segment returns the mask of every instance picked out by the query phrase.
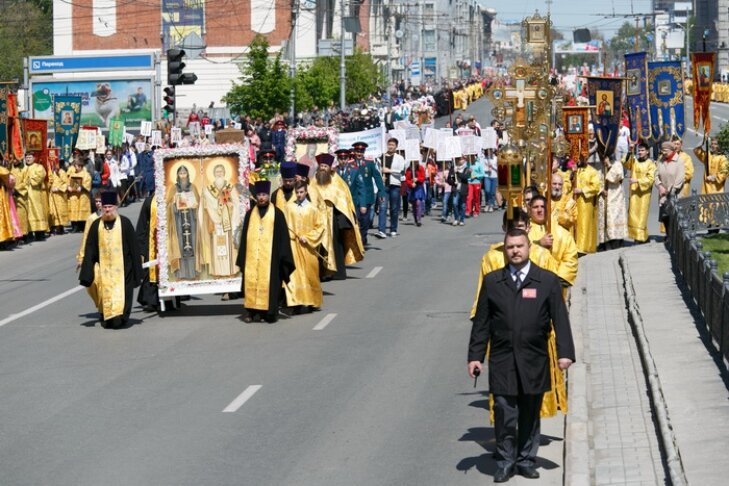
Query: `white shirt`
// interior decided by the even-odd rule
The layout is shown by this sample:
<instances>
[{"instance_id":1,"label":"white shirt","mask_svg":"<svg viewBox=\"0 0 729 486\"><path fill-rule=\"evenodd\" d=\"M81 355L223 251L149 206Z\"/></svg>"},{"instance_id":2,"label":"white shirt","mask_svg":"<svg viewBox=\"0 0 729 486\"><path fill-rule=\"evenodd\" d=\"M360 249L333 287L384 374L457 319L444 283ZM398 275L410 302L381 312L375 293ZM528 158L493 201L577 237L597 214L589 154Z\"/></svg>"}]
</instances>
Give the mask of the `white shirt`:
<instances>
[{"instance_id":1,"label":"white shirt","mask_svg":"<svg viewBox=\"0 0 729 486\"><path fill-rule=\"evenodd\" d=\"M393 156L392 162L390 168L391 171L389 181L390 185L395 186L401 186L402 182L402 178L404 174L406 167L406 163L404 157L396 153ZM385 154L382 156L384 162L384 157L389 154Z\"/></svg>"},{"instance_id":2,"label":"white shirt","mask_svg":"<svg viewBox=\"0 0 729 486\"><path fill-rule=\"evenodd\" d=\"M527 264L519 270L516 270L510 263L508 267L511 277L514 282L516 282L516 274L518 273L520 277L520 285L523 285L530 269L531 263L530 261L527 261Z\"/></svg>"}]
</instances>

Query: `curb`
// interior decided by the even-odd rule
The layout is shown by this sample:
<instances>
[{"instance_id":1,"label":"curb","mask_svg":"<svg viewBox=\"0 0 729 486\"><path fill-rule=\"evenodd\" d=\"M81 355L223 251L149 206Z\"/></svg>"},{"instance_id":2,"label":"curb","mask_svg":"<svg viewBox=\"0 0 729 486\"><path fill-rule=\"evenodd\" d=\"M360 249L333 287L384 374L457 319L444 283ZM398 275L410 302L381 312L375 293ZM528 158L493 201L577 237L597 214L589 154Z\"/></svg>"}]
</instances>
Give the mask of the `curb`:
<instances>
[{"instance_id":1,"label":"curb","mask_svg":"<svg viewBox=\"0 0 729 486\"><path fill-rule=\"evenodd\" d=\"M588 380L589 352L585 348L585 344L580 326L571 326L576 349L581 350L582 357L571 366L568 372L568 383L569 411L565 417L564 479L563 484L567 486L583 486L591 483L590 478L590 457L588 403L587 391L588 387ZM584 317L586 309L584 302L586 290L584 286L578 289L573 286L572 291L579 291L581 295L576 299L571 294L570 305L571 321L574 323L573 312L578 313ZM575 299L580 304L575 305Z\"/></svg>"},{"instance_id":2,"label":"curb","mask_svg":"<svg viewBox=\"0 0 729 486\"><path fill-rule=\"evenodd\" d=\"M678 445L672 427L667 405L665 400L661 383L644 329L644 324L636 298L632 279L624 253L620 254L619 261L624 283L626 305L628 312L628 321L635 334L636 342L648 384L648 391L651 401L651 407L658 423L659 434L658 438L665 453L667 466L672 486L684 486L688 485Z\"/></svg>"}]
</instances>

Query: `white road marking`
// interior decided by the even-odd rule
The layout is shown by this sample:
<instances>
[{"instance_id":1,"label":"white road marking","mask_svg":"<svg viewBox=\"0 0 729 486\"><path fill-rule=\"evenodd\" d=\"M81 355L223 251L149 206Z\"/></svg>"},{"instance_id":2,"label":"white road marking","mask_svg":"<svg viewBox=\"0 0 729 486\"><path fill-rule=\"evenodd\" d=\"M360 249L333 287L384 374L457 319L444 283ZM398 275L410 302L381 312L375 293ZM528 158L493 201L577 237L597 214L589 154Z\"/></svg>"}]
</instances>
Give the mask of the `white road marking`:
<instances>
[{"instance_id":1,"label":"white road marking","mask_svg":"<svg viewBox=\"0 0 729 486\"><path fill-rule=\"evenodd\" d=\"M23 317L54 303L85 288L79 285L36 305L16 314L12 314L0 321L0 327Z\"/></svg>"},{"instance_id":2,"label":"white road marking","mask_svg":"<svg viewBox=\"0 0 729 486\"><path fill-rule=\"evenodd\" d=\"M369 279L376 277L375 276L384 268L381 266L376 266L378 267L374 267L370 273L365 277Z\"/></svg>"},{"instance_id":3,"label":"white road marking","mask_svg":"<svg viewBox=\"0 0 729 486\"><path fill-rule=\"evenodd\" d=\"M323 330L326 327L332 322L337 315L336 313L332 313L325 316L313 329L315 331Z\"/></svg>"},{"instance_id":4,"label":"white road marking","mask_svg":"<svg viewBox=\"0 0 729 486\"><path fill-rule=\"evenodd\" d=\"M226 407L222 412L230 413L235 412L251 398L258 390L262 388L262 385L252 385L248 387Z\"/></svg>"}]
</instances>

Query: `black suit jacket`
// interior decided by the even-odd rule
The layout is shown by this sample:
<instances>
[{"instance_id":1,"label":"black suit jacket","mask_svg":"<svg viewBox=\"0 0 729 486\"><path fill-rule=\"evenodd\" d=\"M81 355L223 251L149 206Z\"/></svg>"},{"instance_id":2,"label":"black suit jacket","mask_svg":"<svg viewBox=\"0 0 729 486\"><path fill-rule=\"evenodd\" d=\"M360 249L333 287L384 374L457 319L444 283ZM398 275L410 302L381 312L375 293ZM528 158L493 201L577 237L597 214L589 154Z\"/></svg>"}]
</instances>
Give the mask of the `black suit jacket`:
<instances>
[{"instance_id":1,"label":"black suit jacket","mask_svg":"<svg viewBox=\"0 0 729 486\"><path fill-rule=\"evenodd\" d=\"M518 395L520 391L527 394L539 394L551 389L547 343L551 324L555 328L558 358L576 359L567 310L562 297L559 278L554 274L539 267L533 262L519 292L507 267L487 274L484 278L471 333L468 361L484 361L488 342L491 344L488 368L491 393L502 395Z\"/></svg>"}]
</instances>

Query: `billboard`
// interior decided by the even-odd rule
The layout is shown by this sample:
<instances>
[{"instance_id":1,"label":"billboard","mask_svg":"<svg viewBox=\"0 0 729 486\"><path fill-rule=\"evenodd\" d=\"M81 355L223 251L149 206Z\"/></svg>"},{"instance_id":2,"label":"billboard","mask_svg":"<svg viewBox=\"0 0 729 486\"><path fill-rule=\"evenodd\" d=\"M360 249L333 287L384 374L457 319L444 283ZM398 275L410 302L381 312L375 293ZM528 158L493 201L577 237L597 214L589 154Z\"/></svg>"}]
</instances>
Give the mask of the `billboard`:
<instances>
[{"instance_id":1,"label":"billboard","mask_svg":"<svg viewBox=\"0 0 729 486\"><path fill-rule=\"evenodd\" d=\"M201 40L203 37L205 22L205 2L202 0L162 0L162 25L163 51L169 49L182 46L184 39L189 35L193 33L197 34Z\"/></svg>"},{"instance_id":2,"label":"billboard","mask_svg":"<svg viewBox=\"0 0 729 486\"><path fill-rule=\"evenodd\" d=\"M53 120L53 97L57 95L81 96L82 101L80 125L85 126L95 126L107 130L112 118L120 118L128 129L138 129L143 121L151 121L153 106L153 84L150 77L134 79L46 80L32 80L31 85L31 104L34 118L39 119Z\"/></svg>"}]
</instances>

